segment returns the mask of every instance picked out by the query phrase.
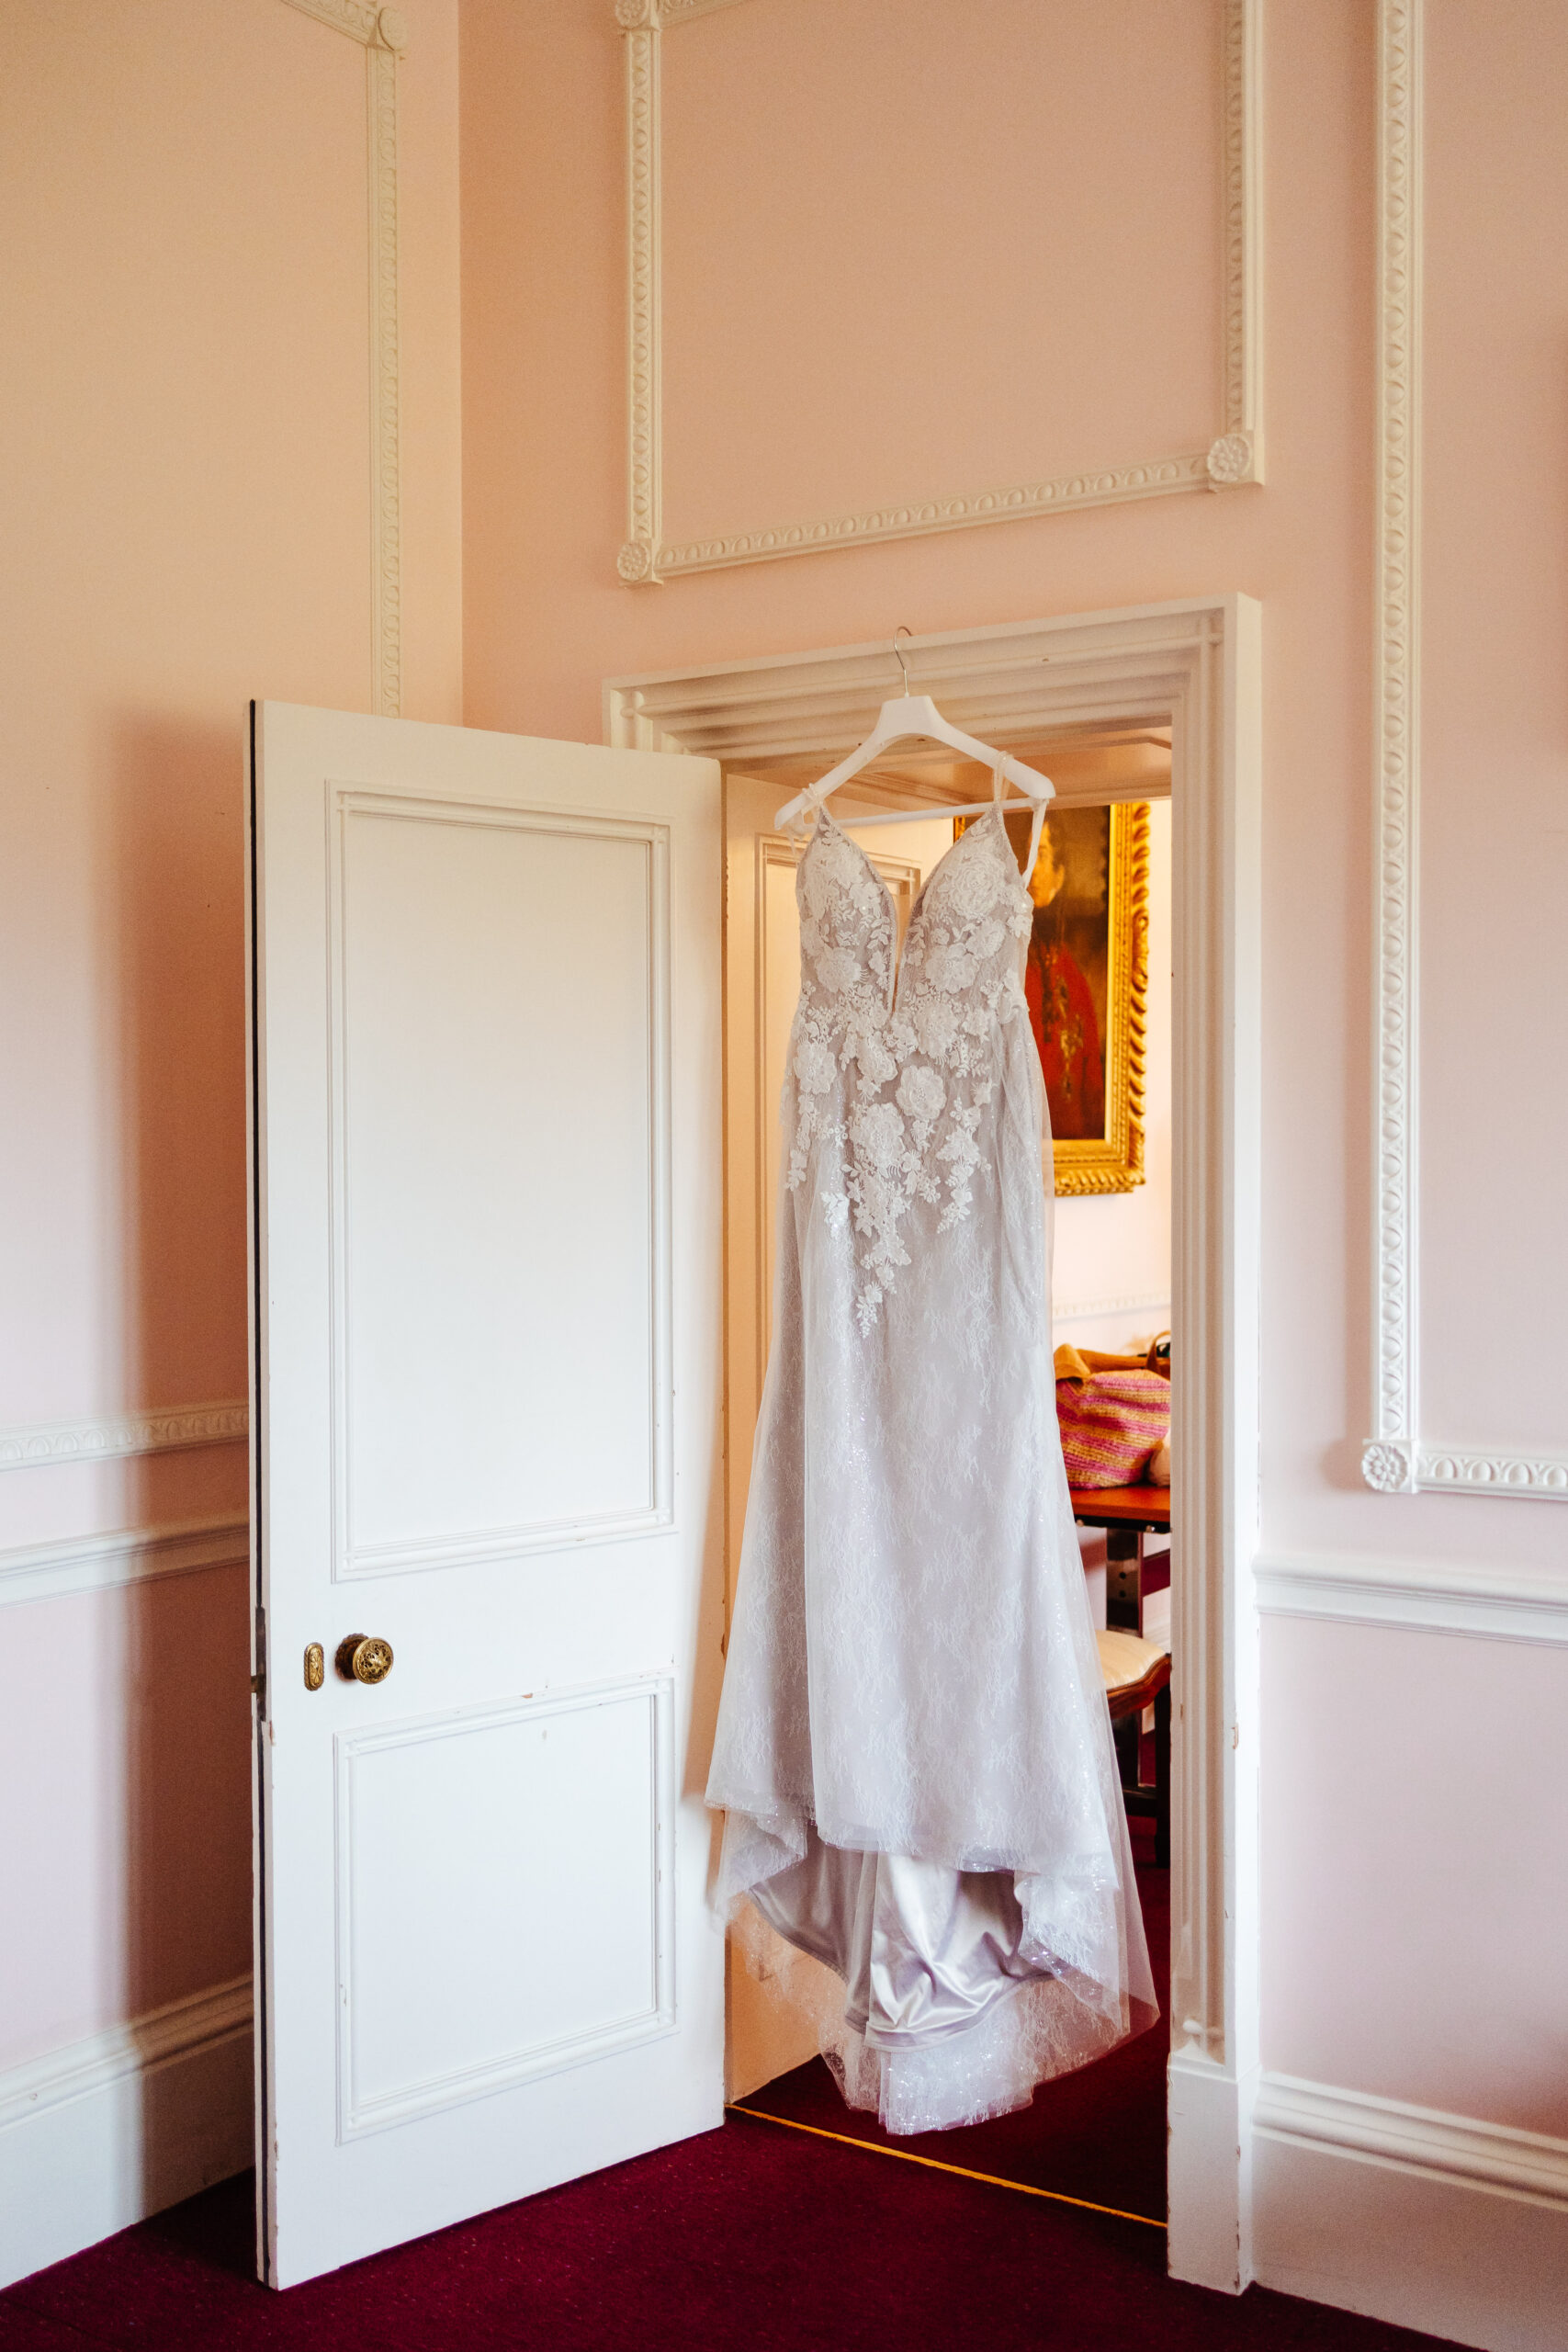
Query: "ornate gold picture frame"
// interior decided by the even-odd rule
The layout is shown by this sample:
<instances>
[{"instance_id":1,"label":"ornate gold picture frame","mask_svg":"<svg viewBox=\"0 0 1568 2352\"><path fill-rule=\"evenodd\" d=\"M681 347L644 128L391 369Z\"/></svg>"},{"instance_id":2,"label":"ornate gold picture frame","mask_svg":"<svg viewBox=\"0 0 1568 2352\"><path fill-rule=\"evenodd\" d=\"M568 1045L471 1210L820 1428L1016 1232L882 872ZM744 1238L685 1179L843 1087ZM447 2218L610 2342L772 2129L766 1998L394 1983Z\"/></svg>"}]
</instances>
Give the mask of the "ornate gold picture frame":
<instances>
[{"instance_id":1,"label":"ornate gold picture frame","mask_svg":"<svg viewBox=\"0 0 1568 2352\"><path fill-rule=\"evenodd\" d=\"M1143 1183L1149 872L1149 810L1147 803L1052 807L1030 886L1036 910L1025 964L1025 986L1051 1113L1056 1195L1125 1193ZM1027 854L1029 819L1027 813L1006 820L1021 864Z\"/></svg>"}]
</instances>

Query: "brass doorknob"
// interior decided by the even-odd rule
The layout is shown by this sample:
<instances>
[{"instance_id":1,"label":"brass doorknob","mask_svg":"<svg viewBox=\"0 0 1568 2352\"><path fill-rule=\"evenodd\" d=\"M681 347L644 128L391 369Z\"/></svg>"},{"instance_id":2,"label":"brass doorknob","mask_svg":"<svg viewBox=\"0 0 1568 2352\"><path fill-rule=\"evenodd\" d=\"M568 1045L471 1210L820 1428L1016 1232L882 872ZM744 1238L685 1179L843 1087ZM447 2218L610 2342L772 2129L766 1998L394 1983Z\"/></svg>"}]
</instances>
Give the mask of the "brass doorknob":
<instances>
[{"instance_id":1,"label":"brass doorknob","mask_svg":"<svg viewBox=\"0 0 1568 2352\"><path fill-rule=\"evenodd\" d=\"M393 1652L389 1644L381 1637L352 1633L341 1642L335 1653L335 1668L340 1677L369 1685L378 1684L386 1679L393 1666Z\"/></svg>"}]
</instances>

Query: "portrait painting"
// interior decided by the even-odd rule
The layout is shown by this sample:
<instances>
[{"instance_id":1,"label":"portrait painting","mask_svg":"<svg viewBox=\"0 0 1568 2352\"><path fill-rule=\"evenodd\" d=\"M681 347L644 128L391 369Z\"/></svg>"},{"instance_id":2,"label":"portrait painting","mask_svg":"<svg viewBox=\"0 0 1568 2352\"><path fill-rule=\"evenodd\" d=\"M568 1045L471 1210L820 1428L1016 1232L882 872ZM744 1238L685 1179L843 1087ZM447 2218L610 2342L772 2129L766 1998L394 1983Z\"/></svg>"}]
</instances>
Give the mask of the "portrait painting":
<instances>
[{"instance_id":1,"label":"portrait painting","mask_svg":"<svg viewBox=\"0 0 1568 2352\"><path fill-rule=\"evenodd\" d=\"M1053 1142L1055 1193L1061 1195L1128 1191L1144 1182L1143 1099L1147 974L1148 808L1144 803L1050 808L1028 888L1034 907L1023 975L1030 1021L1042 1068ZM1027 809L1006 819L1021 866L1028 852L1030 816Z\"/></svg>"}]
</instances>

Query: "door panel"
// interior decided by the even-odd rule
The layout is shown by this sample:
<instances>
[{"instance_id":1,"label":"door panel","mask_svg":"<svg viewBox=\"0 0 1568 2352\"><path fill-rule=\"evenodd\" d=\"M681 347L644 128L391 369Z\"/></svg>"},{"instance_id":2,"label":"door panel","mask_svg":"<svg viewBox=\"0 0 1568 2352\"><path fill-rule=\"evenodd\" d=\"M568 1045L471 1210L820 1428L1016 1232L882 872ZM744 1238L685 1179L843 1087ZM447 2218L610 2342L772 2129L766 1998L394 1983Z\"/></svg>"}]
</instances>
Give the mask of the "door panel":
<instances>
[{"instance_id":1,"label":"door panel","mask_svg":"<svg viewBox=\"0 0 1568 2352\"><path fill-rule=\"evenodd\" d=\"M340 2040L340 2124L344 2136L434 2111L667 2031L674 2018L670 1920L660 1917L674 1800L669 1748L669 1679L453 1713L338 1739L338 1907L345 2023ZM503 1854L526 1894L521 1924L516 1889L496 1865Z\"/></svg>"},{"instance_id":2,"label":"door panel","mask_svg":"<svg viewBox=\"0 0 1568 2352\"><path fill-rule=\"evenodd\" d=\"M343 795L335 967L341 1045L340 1329L347 1439L342 1563L348 1574L566 1541L668 1518L668 1335L667 1082L668 934L663 917L668 826L547 822L526 813L392 807ZM571 1149L541 1154L530 1145L562 1105L570 1105Z\"/></svg>"},{"instance_id":3,"label":"door panel","mask_svg":"<svg viewBox=\"0 0 1568 2352\"><path fill-rule=\"evenodd\" d=\"M281 2285L721 2120L722 1940L704 1898L710 1833L700 1794L720 1665L720 848L717 769L704 762L268 706L256 712L253 830L253 1067L258 1747L258 2152L262 2275ZM362 1683L333 1664L348 1634L379 1635L392 1654L385 1679ZM308 1645L325 1652L325 1679L310 1688Z\"/></svg>"}]
</instances>

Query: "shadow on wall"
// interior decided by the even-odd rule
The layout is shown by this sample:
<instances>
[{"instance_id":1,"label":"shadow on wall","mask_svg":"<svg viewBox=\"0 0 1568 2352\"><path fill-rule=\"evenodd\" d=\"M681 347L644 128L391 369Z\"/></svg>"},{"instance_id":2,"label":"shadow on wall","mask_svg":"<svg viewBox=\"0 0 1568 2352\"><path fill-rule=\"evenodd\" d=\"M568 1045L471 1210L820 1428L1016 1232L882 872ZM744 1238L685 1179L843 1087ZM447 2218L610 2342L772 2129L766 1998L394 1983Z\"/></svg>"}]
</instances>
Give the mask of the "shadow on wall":
<instances>
[{"instance_id":1,"label":"shadow on wall","mask_svg":"<svg viewBox=\"0 0 1568 2352\"><path fill-rule=\"evenodd\" d=\"M228 731L150 714L118 719L112 741L113 791L98 848L106 1000L118 1009L118 1128L107 1138L106 1197L119 1201L122 1367L106 1385L149 1403L193 1403L245 1394L247 1345L242 712ZM121 1593L125 1706L124 1970L126 2012L139 2018L249 1972L251 1853L248 1574L240 1564L141 1580ZM155 1455L142 1462L139 1518L162 1525L243 1511L247 1476L243 1444ZM186 2068L148 2077L142 2106L142 2173L151 2203L176 2161L188 2185L192 2118ZM233 2168L219 2148L209 2177ZM143 2034L155 2061L156 2025Z\"/></svg>"}]
</instances>

